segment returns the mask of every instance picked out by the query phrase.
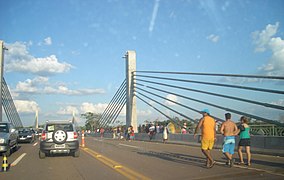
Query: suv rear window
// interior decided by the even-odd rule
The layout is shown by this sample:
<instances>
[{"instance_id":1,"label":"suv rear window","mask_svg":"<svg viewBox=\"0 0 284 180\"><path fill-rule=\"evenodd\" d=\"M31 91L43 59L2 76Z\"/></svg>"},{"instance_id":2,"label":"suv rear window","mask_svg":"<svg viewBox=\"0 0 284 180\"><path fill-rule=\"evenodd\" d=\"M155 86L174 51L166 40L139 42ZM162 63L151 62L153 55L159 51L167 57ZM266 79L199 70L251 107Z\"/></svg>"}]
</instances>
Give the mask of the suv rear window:
<instances>
[{"instance_id":1,"label":"suv rear window","mask_svg":"<svg viewBox=\"0 0 284 180\"><path fill-rule=\"evenodd\" d=\"M9 132L8 125L6 124L0 124L0 132L8 133Z\"/></svg>"},{"instance_id":2,"label":"suv rear window","mask_svg":"<svg viewBox=\"0 0 284 180\"><path fill-rule=\"evenodd\" d=\"M48 124L46 127L46 131L51 132L58 130L63 130L68 132L69 131L73 131L73 125L71 124Z\"/></svg>"}]
</instances>

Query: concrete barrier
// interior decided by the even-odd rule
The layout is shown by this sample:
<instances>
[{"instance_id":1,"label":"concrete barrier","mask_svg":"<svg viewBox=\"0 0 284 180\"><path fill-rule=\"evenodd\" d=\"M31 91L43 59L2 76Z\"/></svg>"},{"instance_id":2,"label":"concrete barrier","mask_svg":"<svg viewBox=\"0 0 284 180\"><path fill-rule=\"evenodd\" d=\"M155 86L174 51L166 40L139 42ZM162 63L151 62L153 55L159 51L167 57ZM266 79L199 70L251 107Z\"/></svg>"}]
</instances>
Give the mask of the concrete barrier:
<instances>
[{"instance_id":1,"label":"concrete barrier","mask_svg":"<svg viewBox=\"0 0 284 180\"><path fill-rule=\"evenodd\" d=\"M284 137L278 136L251 136L251 153L266 154L278 156L284 156ZM200 136L194 138L193 134L169 134L167 143L181 144L185 145L196 146L200 146ZM149 135L146 133L136 133L135 136L135 140L144 141L150 141ZM218 134L217 137L216 144L215 142L214 148L222 148L223 139L222 135ZM151 141L156 142L161 142L162 144L163 139L163 135L164 134L160 133L159 134L155 134ZM112 138L112 133L105 133L104 137L108 138ZM236 150L239 140L238 135L236 138ZM101 135L97 133L96 134L92 134L90 135L98 137Z\"/></svg>"}]
</instances>

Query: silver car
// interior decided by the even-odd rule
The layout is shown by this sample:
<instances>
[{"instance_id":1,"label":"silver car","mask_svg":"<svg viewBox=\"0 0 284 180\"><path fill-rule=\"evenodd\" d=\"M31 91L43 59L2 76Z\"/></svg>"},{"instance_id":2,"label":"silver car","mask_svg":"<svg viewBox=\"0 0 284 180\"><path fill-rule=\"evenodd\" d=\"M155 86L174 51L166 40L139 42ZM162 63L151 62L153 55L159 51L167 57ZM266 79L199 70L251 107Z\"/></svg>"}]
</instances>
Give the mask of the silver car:
<instances>
[{"instance_id":1,"label":"silver car","mask_svg":"<svg viewBox=\"0 0 284 180\"><path fill-rule=\"evenodd\" d=\"M17 150L18 148L18 132L11 123L7 122L0 122L0 152L1 154L5 153L7 155L5 156L10 156L10 155L12 152L12 150Z\"/></svg>"},{"instance_id":2,"label":"silver car","mask_svg":"<svg viewBox=\"0 0 284 180\"><path fill-rule=\"evenodd\" d=\"M39 156L42 159L46 157L46 155L57 154L70 154L74 156L75 157L79 157L80 153L79 147L78 134L76 131L75 126L72 122L73 121L47 121L41 135L40 141L40 145Z\"/></svg>"}]
</instances>

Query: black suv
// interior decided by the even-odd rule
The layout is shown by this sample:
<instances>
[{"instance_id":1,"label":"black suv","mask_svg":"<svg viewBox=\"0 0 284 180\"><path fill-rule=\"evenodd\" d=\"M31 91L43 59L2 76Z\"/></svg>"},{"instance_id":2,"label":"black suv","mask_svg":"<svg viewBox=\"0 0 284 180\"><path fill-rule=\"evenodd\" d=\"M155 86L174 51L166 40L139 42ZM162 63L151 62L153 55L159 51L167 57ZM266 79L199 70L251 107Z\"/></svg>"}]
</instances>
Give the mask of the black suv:
<instances>
[{"instance_id":1,"label":"black suv","mask_svg":"<svg viewBox=\"0 0 284 180\"><path fill-rule=\"evenodd\" d=\"M46 155L55 154L59 154L63 153L67 154L71 154L75 157L79 157L80 153L79 147L78 134L76 131L74 124L70 121L47 121L41 135L40 142L39 158L43 159Z\"/></svg>"}]
</instances>

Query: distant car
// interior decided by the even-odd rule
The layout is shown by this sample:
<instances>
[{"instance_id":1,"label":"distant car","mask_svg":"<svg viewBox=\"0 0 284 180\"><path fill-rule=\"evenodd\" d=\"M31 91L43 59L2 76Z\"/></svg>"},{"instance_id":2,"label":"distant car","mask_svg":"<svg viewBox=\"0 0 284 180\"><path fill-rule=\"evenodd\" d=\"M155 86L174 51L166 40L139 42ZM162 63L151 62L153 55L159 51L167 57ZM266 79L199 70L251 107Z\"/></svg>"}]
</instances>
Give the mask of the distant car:
<instances>
[{"instance_id":1,"label":"distant car","mask_svg":"<svg viewBox=\"0 0 284 180\"><path fill-rule=\"evenodd\" d=\"M47 121L45 125L42 132L40 140L39 158L43 159L44 158L48 155L53 154L62 154L60 153L70 154L74 156L75 157L79 157L80 153L79 147L78 134L76 131L75 126L72 122L73 121Z\"/></svg>"},{"instance_id":2,"label":"distant car","mask_svg":"<svg viewBox=\"0 0 284 180\"><path fill-rule=\"evenodd\" d=\"M36 138L35 135L35 131L33 129L25 128L21 128L23 129L19 129L18 132L18 142L30 142L28 143L34 142Z\"/></svg>"},{"instance_id":3,"label":"distant car","mask_svg":"<svg viewBox=\"0 0 284 180\"><path fill-rule=\"evenodd\" d=\"M0 122L0 152L1 154L5 153L6 156L10 156L10 155L12 152L12 150L17 150L18 148L18 133L12 124L8 122Z\"/></svg>"}]
</instances>

